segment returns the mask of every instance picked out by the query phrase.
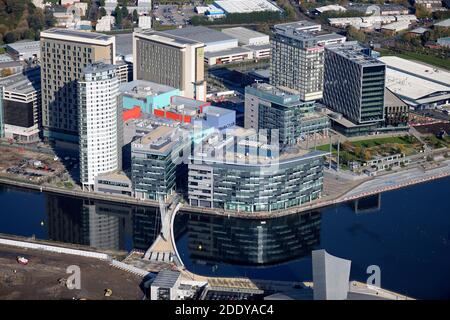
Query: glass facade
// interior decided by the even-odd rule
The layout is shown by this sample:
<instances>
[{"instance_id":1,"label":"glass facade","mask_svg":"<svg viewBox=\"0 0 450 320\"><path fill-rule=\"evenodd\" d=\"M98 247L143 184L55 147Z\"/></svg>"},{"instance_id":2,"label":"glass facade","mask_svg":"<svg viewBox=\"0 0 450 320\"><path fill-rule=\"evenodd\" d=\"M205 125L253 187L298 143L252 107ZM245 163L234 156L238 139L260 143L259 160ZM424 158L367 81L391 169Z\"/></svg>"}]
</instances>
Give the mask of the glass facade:
<instances>
[{"instance_id":1,"label":"glass facade","mask_svg":"<svg viewBox=\"0 0 450 320\"><path fill-rule=\"evenodd\" d=\"M210 165L189 165L189 196L191 205L196 206L211 207L226 210L242 212L253 212L281 210L313 201L321 197L323 185L323 172L324 160L323 153L317 151L305 157L292 158L269 169L256 165L217 163Z\"/></svg>"}]
</instances>

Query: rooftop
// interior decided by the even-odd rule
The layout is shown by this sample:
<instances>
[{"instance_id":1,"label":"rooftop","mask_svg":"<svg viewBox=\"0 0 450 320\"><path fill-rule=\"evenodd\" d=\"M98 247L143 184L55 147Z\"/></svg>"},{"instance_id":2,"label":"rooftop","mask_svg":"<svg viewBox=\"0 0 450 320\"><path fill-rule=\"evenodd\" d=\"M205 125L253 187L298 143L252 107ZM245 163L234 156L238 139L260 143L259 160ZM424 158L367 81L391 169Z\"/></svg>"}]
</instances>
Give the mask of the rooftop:
<instances>
[{"instance_id":1,"label":"rooftop","mask_svg":"<svg viewBox=\"0 0 450 320\"><path fill-rule=\"evenodd\" d=\"M287 106L292 105L297 105L302 103L299 94L294 91L287 88L274 86L266 83L255 83L245 88L245 92L254 95L258 96L263 99L272 101L278 104Z\"/></svg>"},{"instance_id":2,"label":"rooftop","mask_svg":"<svg viewBox=\"0 0 450 320\"><path fill-rule=\"evenodd\" d=\"M343 57L352 61L353 62L363 66L372 65L384 65L384 63L364 53L362 50L367 49L354 40L350 42L346 42L341 44L331 45L327 47L327 49Z\"/></svg>"},{"instance_id":3,"label":"rooftop","mask_svg":"<svg viewBox=\"0 0 450 320\"><path fill-rule=\"evenodd\" d=\"M238 47L234 48L211 52L205 52L204 56L206 57L204 58L210 58L215 57L232 55L237 54L242 54L252 52L252 50L248 48L241 47Z\"/></svg>"},{"instance_id":4,"label":"rooftop","mask_svg":"<svg viewBox=\"0 0 450 320\"><path fill-rule=\"evenodd\" d=\"M40 90L41 85L40 74L40 69L38 66L37 68L29 69L23 73L12 75L8 77L2 78L0 80L0 87L4 87L4 90L23 94L28 94L33 93Z\"/></svg>"},{"instance_id":5,"label":"rooftop","mask_svg":"<svg viewBox=\"0 0 450 320\"><path fill-rule=\"evenodd\" d=\"M279 144L269 144L265 141L265 137L261 137L252 129L245 129L241 127L234 127L227 130L225 134L219 132L215 132L205 137L201 144L203 146L195 149L196 153L189 158L195 162L203 162L209 164L213 163L222 164L266 168L272 168L282 164L286 164L290 163L323 156L325 152L308 150L295 146L280 151Z\"/></svg>"},{"instance_id":6,"label":"rooftop","mask_svg":"<svg viewBox=\"0 0 450 320\"><path fill-rule=\"evenodd\" d=\"M176 90L178 89L168 86L153 82L142 80L135 80L130 82L124 83L120 85L119 89L121 93L131 95L135 97L140 97L157 96L164 93Z\"/></svg>"},{"instance_id":7,"label":"rooftop","mask_svg":"<svg viewBox=\"0 0 450 320\"><path fill-rule=\"evenodd\" d=\"M210 43L228 41L235 41L235 38L224 33L202 26L188 26L190 27L179 28L171 30L164 31L164 33L177 36L186 38L191 40L205 43L207 45Z\"/></svg>"},{"instance_id":8,"label":"rooftop","mask_svg":"<svg viewBox=\"0 0 450 320\"><path fill-rule=\"evenodd\" d=\"M227 28L222 30L222 33L225 33L233 37L240 37L251 38L264 37L268 37L268 35L247 28L241 27L235 27L233 28Z\"/></svg>"},{"instance_id":9,"label":"rooftop","mask_svg":"<svg viewBox=\"0 0 450 320\"><path fill-rule=\"evenodd\" d=\"M179 142L178 138L180 137L181 131L177 128L162 125L157 127L153 130L144 136L132 142L132 151L143 150L157 154L161 154L166 155L170 153L173 149Z\"/></svg>"},{"instance_id":10,"label":"rooftop","mask_svg":"<svg viewBox=\"0 0 450 320\"><path fill-rule=\"evenodd\" d=\"M8 44L5 46L9 49L11 49L19 53L24 52L30 52L39 51L40 49L40 41L26 41L22 42L19 42Z\"/></svg>"},{"instance_id":11,"label":"rooftop","mask_svg":"<svg viewBox=\"0 0 450 320\"><path fill-rule=\"evenodd\" d=\"M168 45L172 45L180 47L184 47L187 45L205 45L202 41L193 40L188 38L177 35L171 34L166 32L155 31L151 29L134 32L134 37L143 37L147 39L168 44Z\"/></svg>"},{"instance_id":12,"label":"rooftop","mask_svg":"<svg viewBox=\"0 0 450 320\"><path fill-rule=\"evenodd\" d=\"M443 27L450 27L450 18L445 20L444 20L434 24L434 26Z\"/></svg>"},{"instance_id":13,"label":"rooftop","mask_svg":"<svg viewBox=\"0 0 450 320\"><path fill-rule=\"evenodd\" d=\"M415 77L419 77L444 86L450 86L450 72L436 67L413 61L394 56L385 56L378 59L387 65L388 68L397 70Z\"/></svg>"},{"instance_id":14,"label":"rooftop","mask_svg":"<svg viewBox=\"0 0 450 320\"><path fill-rule=\"evenodd\" d=\"M262 11L277 11L281 12L282 10L272 2L267 0L244 0L246 1L238 0L216 0L214 4L221 8L228 13L248 13Z\"/></svg>"},{"instance_id":15,"label":"rooftop","mask_svg":"<svg viewBox=\"0 0 450 320\"><path fill-rule=\"evenodd\" d=\"M308 21L299 21L295 22L275 25L275 33L281 35L300 41L314 41L318 43L324 42L332 40L345 39L346 37L335 33L331 33L326 31L321 31L321 25L316 24Z\"/></svg>"},{"instance_id":16,"label":"rooftop","mask_svg":"<svg viewBox=\"0 0 450 320\"><path fill-rule=\"evenodd\" d=\"M94 73L103 72L116 69L117 67L114 65L108 64L101 62L96 62L89 65L82 69L82 73L85 74L89 74Z\"/></svg>"},{"instance_id":17,"label":"rooftop","mask_svg":"<svg viewBox=\"0 0 450 320\"><path fill-rule=\"evenodd\" d=\"M151 285L151 286L163 288L173 288L181 276L181 274L179 271L165 270L161 270L157 275Z\"/></svg>"},{"instance_id":18,"label":"rooftop","mask_svg":"<svg viewBox=\"0 0 450 320\"><path fill-rule=\"evenodd\" d=\"M69 29L55 28L51 28L40 33L41 38L60 36L83 38L86 39L93 40L108 41L114 39L114 37L112 36L106 35L104 34L87 31L75 30Z\"/></svg>"}]
</instances>

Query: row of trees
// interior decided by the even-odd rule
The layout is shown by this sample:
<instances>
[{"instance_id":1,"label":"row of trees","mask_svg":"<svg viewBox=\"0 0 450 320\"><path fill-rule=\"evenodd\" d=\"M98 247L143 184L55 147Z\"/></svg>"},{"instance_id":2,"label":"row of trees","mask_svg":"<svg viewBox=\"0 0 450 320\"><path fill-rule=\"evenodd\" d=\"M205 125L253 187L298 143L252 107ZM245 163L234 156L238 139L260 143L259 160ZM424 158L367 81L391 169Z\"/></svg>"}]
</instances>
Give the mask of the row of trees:
<instances>
[{"instance_id":1,"label":"row of trees","mask_svg":"<svg viewBox=\"0 0 450 320\"><path fill-rule=\"evenodd\" d=\"M134 23L138 22L139 16L137 10L134 10L130 15L130 13L126 6L124 6L120 7L118 4L117 6L112 14L115 18L115 23L118 28L120 28L127 29L132 28Z\"/></svg>"}]
</instances>

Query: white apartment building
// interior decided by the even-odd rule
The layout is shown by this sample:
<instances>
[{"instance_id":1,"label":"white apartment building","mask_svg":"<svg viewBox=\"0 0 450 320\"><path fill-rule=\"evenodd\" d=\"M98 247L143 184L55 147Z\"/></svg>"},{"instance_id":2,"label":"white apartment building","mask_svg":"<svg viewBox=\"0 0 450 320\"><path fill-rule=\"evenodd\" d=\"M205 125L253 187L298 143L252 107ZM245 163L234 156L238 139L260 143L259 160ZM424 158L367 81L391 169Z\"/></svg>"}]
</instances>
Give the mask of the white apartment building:
<instances>
[{"instance_id":1,"label":"white apartment building","mask_svg":"<svg viewBox=\"0 0 450 320\"><path fill-rule=\"evenodd\" d=\"M80 169L80 180L84 190L90 191L94 190L95 177L101 174L118 170L120 159L119 161L118 125L119 124L117 99L119 92L119 81L116 74L116 66L105 64L100 62L92 64L83 69L81 79L78 83L79 127Z\"/></svg>"}]
</instances>

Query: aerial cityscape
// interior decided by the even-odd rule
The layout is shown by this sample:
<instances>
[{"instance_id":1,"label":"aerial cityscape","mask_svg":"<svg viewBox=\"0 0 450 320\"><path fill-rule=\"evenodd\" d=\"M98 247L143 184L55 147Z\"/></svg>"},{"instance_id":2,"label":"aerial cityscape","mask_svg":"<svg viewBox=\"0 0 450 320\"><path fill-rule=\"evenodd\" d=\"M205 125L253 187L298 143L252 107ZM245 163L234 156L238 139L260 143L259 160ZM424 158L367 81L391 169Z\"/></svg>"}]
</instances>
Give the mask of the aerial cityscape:
<instances>
[{"instance_id":1,"label":"aerial cityscape","mask_svg":"<svg viewBox=\"0 0 450 320\"><path fill-rule=\"evenodd\" d=\"M256 303L258 314L271 314L276 300L450 300L450 35L450 0L0 0L0 300L212 300ZM183 304L173 315L211 315L216 309L191 309ZM241 312L250 315L250 306ZM227 314L236 315L234 307Z\"/></svg>"}]
</instances>

